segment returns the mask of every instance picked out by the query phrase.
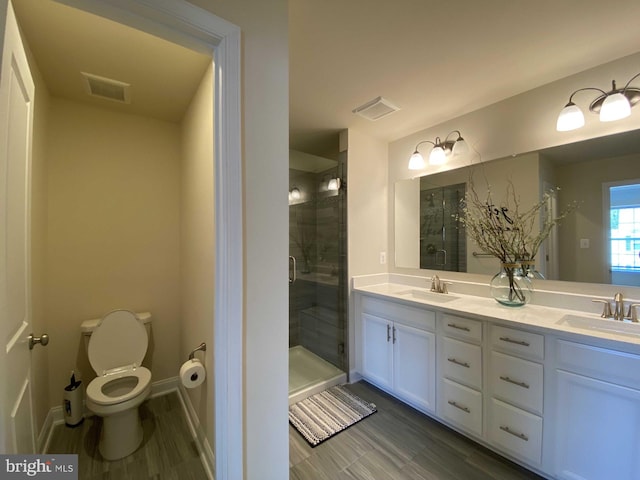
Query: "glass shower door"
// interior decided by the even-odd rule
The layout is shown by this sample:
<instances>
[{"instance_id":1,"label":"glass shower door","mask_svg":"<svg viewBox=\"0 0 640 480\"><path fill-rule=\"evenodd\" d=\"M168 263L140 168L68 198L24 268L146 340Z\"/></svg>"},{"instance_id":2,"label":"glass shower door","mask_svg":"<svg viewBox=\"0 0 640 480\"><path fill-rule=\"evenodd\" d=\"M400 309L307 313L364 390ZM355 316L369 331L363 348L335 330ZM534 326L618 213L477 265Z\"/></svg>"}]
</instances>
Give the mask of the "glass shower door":
<instances>
[{"instance_id":1,"label":"glass shower door","mask_svg":"<svg viewBox=\"0 0 640 480\"><path fill-rule=\"evenodd\" d=\"M458 184L444 187L420 190L420 268L427 269L449 271L466 271L466 244L464 228L455 217L460 213L461 200L465 197L465 184Z\"/></svg>"}]
</instances>

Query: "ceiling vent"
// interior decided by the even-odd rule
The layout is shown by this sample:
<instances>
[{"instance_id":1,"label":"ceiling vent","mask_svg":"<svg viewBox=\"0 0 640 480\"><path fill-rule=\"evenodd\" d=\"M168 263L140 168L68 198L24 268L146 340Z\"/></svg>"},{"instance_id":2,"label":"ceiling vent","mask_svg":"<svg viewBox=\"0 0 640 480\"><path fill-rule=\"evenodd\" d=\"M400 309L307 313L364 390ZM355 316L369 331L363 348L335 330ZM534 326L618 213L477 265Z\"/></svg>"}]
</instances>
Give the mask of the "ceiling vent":
<instances>
[{"instance_id":1,"label":"ceiling vent","mask_svg":"<svg viewBox=\"0 0 640 480\"><path fill-rule=\"evenodd\" d=\"M131 102L131 86L130 84L114 80L83 72L81 72L85 87L85 90L89 95L121 103L130 104Z\"/></svg>"},{"instance_id":2,"label":"ceiling vent","mask_svg":"<svg viewBox=\"0 0 640 480\"><path fill-rule=\"evenodd\" d=\"M352 112L361 116L371 121L375 121L401 109L382 97L378 97L357 108L352 111Z\"/></svg>"}]
</instances>

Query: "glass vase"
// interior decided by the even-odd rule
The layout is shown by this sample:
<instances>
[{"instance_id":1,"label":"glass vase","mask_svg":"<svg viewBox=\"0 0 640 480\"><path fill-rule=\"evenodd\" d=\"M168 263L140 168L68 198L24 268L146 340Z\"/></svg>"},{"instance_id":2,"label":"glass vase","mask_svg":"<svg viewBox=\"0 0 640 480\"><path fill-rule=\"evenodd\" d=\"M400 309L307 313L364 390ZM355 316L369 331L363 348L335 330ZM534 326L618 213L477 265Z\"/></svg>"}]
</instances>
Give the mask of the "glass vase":
<instances>
[{"instance_id":1,"label":"glass vase","mask_svg":"<svg viewBox=\"0 0 640 480\"><path fill-rule=\"evenodd\" d=\"M496 301L503 305L511 307L523 306L530 301L532 294L531 280L524 273L520 264L512 263L501 263L501 271L493 277L490 283L491 294Z\"/></svg>"},{"instance_id":2,"label":"glass vase","mask_svg":"<svg viewBox=\"0 0 640 480\"><path fill-rule=\"evenodd\" d=\"M525 275L533 282L536 280L545 280L544 276L538 271L536 269L535 265L535 261L521 261L520 264L524 275Z\"/></svg>"}]
</instances>

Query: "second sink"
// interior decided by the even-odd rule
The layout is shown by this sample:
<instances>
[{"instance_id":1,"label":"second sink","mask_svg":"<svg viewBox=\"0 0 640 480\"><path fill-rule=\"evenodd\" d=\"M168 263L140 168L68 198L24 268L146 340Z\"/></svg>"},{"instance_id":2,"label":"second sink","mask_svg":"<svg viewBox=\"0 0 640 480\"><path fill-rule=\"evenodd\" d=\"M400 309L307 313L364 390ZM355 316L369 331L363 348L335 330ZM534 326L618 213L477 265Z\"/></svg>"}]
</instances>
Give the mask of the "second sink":
<instances>
[{"instance_id":1,"label":"second sink","mask_svg":"<svg viewBox=\"0 0 640 480\"><path fill-rule=\"evenodd\" d=\"M640 323L633 323L626 321L621 321L595 316L568 314L562 317L557 323L561 325L567 325L576 328L594 331L598 331L634 337L640 337Z\"/></svg>"}]
</instances>

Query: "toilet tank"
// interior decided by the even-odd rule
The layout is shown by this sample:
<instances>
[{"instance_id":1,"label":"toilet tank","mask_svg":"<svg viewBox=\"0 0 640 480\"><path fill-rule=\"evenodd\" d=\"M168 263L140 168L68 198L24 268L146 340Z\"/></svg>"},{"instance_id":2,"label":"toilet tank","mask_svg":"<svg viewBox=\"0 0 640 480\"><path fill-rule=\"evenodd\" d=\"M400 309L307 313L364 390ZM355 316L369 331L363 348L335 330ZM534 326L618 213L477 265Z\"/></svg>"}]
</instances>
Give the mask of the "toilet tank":
<instances>
[{"instance_id":1,"label":"toilet tank","mask_svg":"<svg viewBox=\"0 0 640 480\"><path fill-rule=\"evenodd\" d=\"M93 332L98 325L102 318L86 320L81 323L81 331L83 336L85 351L87 351L90 338ZM144 324L148 337L150 337L150 332L152 316L150 312L134 312L140 321Z\"/></svg>"}]
</instances>

